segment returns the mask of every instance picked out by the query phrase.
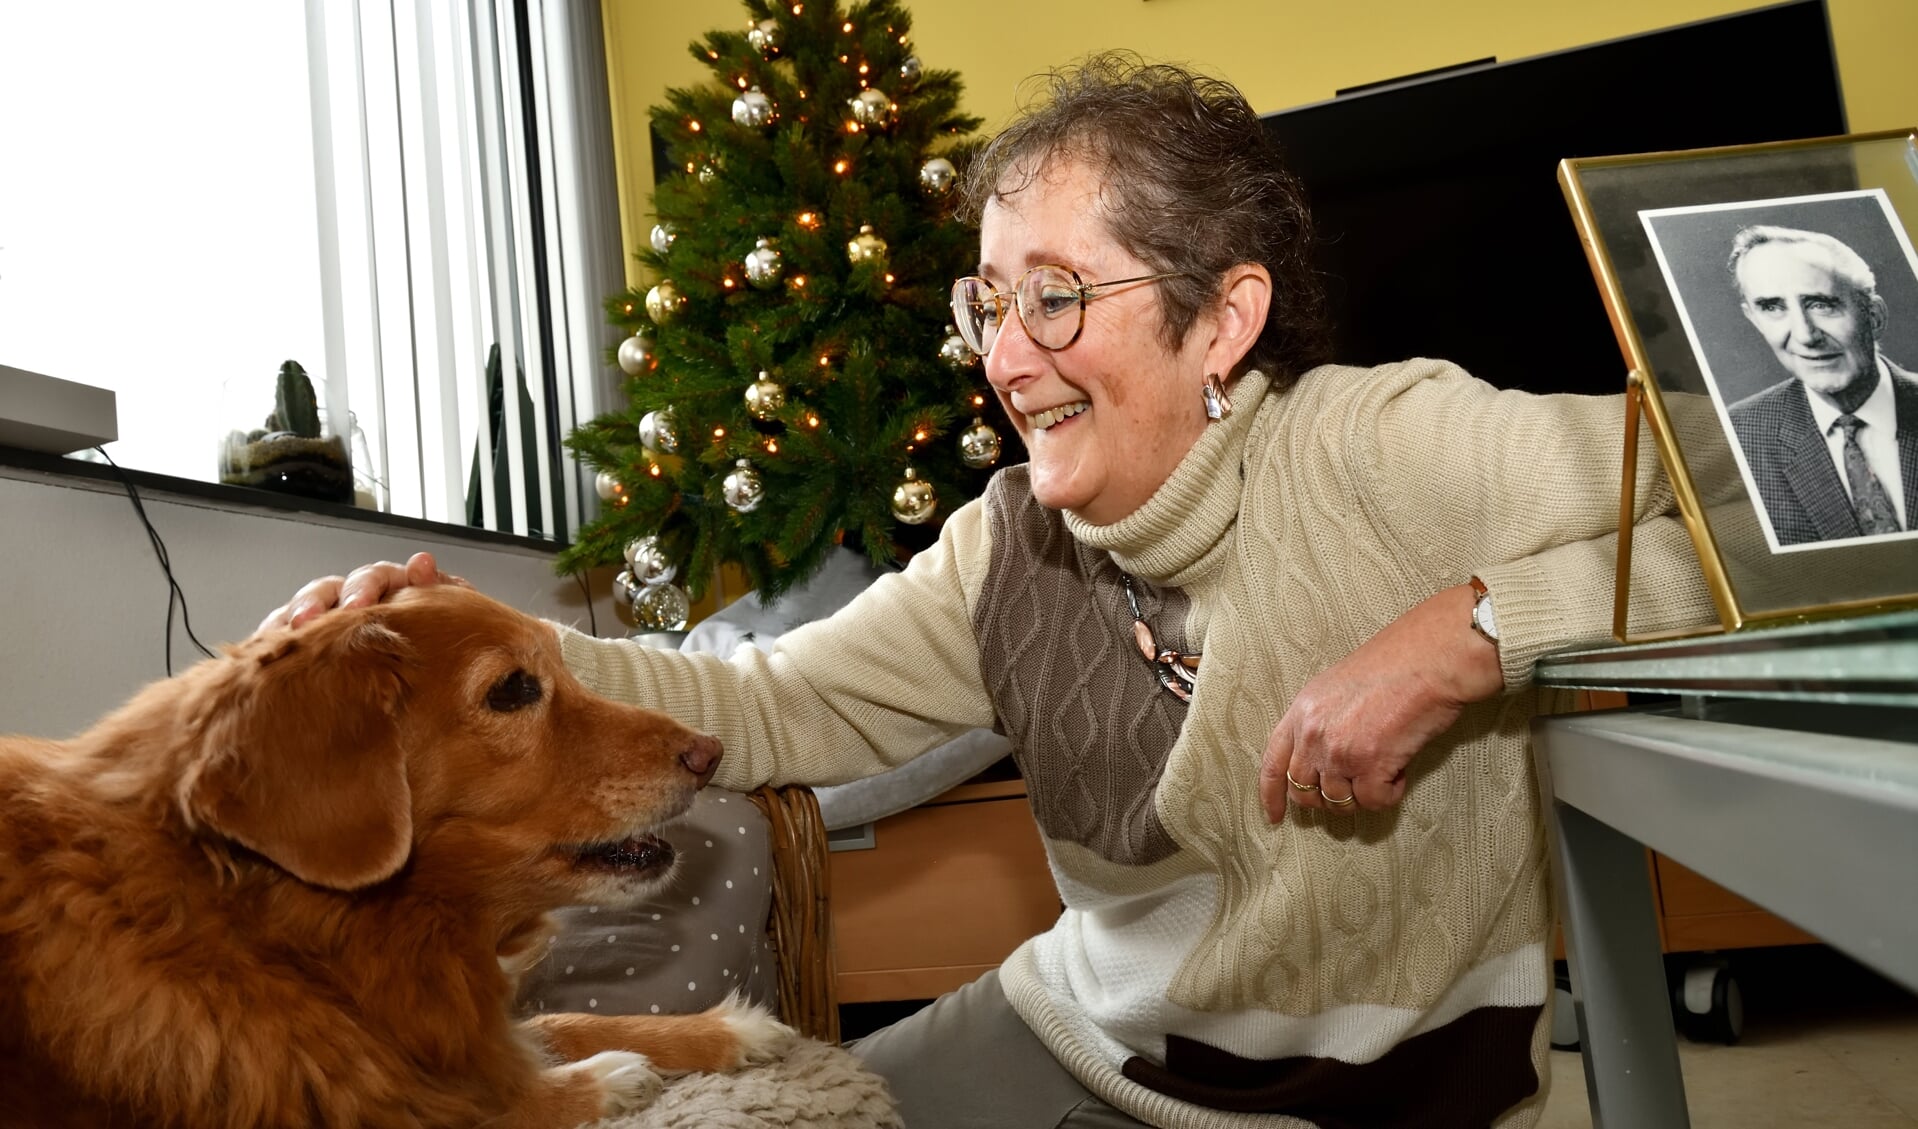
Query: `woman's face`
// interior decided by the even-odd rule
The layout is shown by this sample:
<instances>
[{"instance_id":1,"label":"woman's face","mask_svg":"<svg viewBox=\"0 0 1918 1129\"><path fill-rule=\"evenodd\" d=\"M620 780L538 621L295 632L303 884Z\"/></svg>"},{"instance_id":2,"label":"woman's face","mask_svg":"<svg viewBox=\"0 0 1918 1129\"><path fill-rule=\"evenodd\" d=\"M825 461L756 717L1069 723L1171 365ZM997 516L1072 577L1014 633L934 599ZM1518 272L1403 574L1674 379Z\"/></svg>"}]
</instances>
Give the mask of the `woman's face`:
<instances>
[{"instance_id":1,"label":"woman's face","mask_svg":"<svg viewBox=\"0 0 1918 1129\"><path fill-rule=\"evenodd\" d=\"M1201 393L1209 316L1202 313L1180 351L1168 351L1160 336L1161 314L1155 283L1123 286L1087 303L1083 331L1071 346L1054 352L1033 344L1016 315L1008 312L984 364L987 376L1029 452L1033 493L1042 506L1070 510L1092 524L1107 525L1132 513L1158 489L1207 425ZM982 214L980 274L1006 295L1028 268L1046 264L1068 267L1088 284L1152 274L1154 270L1124 251L1107 233L1098 179L1083 163L1055 162L1017 191L990 199ZM1010 183L1025 179L1015 168Z\"/></svg>"}]
</instances>

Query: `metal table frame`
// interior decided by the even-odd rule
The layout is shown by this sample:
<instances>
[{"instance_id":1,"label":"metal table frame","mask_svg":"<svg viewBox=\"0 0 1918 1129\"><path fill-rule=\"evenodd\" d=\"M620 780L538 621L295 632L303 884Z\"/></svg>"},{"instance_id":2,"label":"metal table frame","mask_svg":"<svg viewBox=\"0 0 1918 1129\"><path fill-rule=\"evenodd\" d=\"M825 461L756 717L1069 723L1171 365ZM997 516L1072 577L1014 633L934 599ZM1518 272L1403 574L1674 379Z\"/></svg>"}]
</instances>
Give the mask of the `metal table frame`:
<instances>
[{"instance_id":1,"label":"metal table frame","mask_svg":"<svg viewBox=\"0 0 1918 1129\"><path fill-rule=\"evenodd\" d=\"M1547 657L1537 668L1541 685L1679 694L1677 705L1543 718L1534 723L1534 744L1555 827L1554 865L1561 895L1575 1009L1595 1126L1680 1129L1689 1123L1644 847L1653 849L1777 914L1901 984L1918 989L1918 612L1696 640L1595 649Z\"/></svg>"}]
</instances>

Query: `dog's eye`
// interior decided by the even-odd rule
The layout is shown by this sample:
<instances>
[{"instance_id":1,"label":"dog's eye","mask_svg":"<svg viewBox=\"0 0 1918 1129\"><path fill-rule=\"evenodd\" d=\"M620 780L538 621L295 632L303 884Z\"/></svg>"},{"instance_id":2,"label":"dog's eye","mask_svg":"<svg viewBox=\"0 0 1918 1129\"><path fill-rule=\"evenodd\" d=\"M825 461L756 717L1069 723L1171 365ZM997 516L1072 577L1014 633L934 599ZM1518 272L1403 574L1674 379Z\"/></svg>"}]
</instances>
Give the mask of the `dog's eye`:
<instances>
[{"instance_id":1,"label":"dog's eye","mask_svg":"<svg viewBox=\"0 0 1918 1129\"><path fill-rule=\"evenodd\" d=\"M543 694L539 680L524 670L516 670L501 679L489 689L486 701L489 709L499 712L512 712L538 702Z\"/></svg>"}]
</instances>

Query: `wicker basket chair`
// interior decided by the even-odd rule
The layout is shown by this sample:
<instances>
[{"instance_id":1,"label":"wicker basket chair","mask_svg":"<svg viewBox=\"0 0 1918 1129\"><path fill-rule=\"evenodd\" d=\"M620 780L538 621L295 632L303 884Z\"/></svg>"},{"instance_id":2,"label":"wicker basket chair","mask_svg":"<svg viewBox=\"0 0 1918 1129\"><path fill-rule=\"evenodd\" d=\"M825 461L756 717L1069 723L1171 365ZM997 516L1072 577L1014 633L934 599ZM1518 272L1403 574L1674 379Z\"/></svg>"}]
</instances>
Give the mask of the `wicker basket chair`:
<instances>
[{"instance_id":1,"label":"wicker basket chair","mask_svg":"<svg viewBox=\"0 0 1918 1129\"><path fill-rule=\"evenodd\" d=\"M749 796L768 821L772 863L772 899L767 936L777 972L778 1008L781 1018L807 1036L832 1044L838 1043L840 1030L834 981L827 838L816 797L809 787L794 786L759 788Z\"/></svg>"}]
</instances>

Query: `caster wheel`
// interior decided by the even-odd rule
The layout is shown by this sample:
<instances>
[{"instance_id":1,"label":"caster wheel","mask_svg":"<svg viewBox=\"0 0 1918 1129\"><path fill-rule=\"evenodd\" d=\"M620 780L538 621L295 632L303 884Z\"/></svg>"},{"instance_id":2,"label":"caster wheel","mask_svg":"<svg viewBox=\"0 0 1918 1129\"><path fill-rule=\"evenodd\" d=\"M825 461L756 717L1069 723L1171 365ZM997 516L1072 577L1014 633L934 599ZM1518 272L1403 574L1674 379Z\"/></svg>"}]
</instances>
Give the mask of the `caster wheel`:
<instances>
[{"instance_id":1,"label":"caster wheel","mask_svg":"<svg viewBox=\"0 0 1918 1129\"><path fill-rule=\"evenodd\" d=\"M1679 1029L1692 1041L1730 1045L1737 1043L1742 1035L1744 1013L1741 989L1728 964L1714 963L1688 968L1674 988L1674 1011Z\"/></svg>"},{"instance_id":2,"label":"caster wheel","mask_svg":"<svg viewBox=\"0 0 1918 1129\"><path fill-rule=\"evenodd\" d=\"M1555 1050L1577 1052L1581 1047L1574 1001L1568 972L1558 971L1554 979L1554 1006L1550 1036L1550 1047Z\"/></svg>"}]
</instances>

